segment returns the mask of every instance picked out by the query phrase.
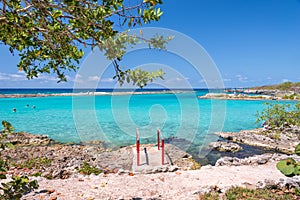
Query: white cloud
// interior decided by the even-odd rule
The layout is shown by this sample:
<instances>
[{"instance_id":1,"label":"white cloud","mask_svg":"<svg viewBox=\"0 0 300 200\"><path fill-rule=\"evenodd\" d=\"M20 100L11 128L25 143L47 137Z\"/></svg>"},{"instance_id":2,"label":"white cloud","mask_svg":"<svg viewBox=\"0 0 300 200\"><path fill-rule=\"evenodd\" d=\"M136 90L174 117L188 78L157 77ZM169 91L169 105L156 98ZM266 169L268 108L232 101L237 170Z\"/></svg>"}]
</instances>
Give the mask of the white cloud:
<instances>
[{"instance_id":1,"label":"white cloud","mask_svg":"<svg viewBox=\"0 0 300 200\"><path fill-rule=\"evenodd\" d=\"M76 74L75 77L75 79L79 78L83 78L82 77L80 74Z\"/></svg>"},{"instance_id":2,"label":"white cloud","mask_svg":"<svg viewBox=\"0 0 300 200\"><path fill-rule=\"evenodd\" d=\"M233 80L229 78L225 79L227 78L225 78L224 77L223 82L229 82Z\"/></svg>"},{"instance_id":3,"label":"white cloud","mask_svg":"<svg viewBox=\"0 0 300 200\"><path fill-rule=\"evenodd\" d=\"M99 81L100 80L99 76L89 76L88 79L88 81Z\"/></svg>"},{"instance_id":4,"label":"white cloud","mask_svg":"<svg viewBox=\"0 0 300 200\"><path fill-rule=\"evenodd\" d=\"M25 75L26 73L23 71L19 71L21 70L17 71L17 74L21 74Z\"/></svg>"},{"instance_id":5,"label":"white cloud","mask_svg":"<svg viewBox=\"0 0 300 200\"><path fill-rule=\"evenodd\" d=\"M268 77L265 79L269 80L272 80L272 77Z\"/></svg>"},{"instance_id":6,"label":"white cloud","mask_svg":"<svg viewBox=\"0 0 300 200\"><path fill-rule=\"evenodd\" d=\"M248 81L248 77L238 74L237 76L236 74L236 78L241 82L247 82Z\"/></svg>"},{"instance_id":7,"label":"white cloud","mask_svg":"<svg viewBox=\"0 0 300 200\"><path fill-rule=\"evenodd\" d=\"M100 80L100 82L109 83L115 82L114 81L114 79L112 78L104 78Z\"/></svg>"},{"instance_id":8,"label":"white cloud","mask_svg":"<svg viewBox=\"0 0 300 200\"><path fill-rule=\"evenodd\" d=\"M290 82L290 80L288 79L282 79L282 82Z\"/></svg>"},{"instance_id":9,"label":"white cloud","mask_svg":"<svg viewBox=\"0 0 300 200\"><path fill-rule=\"evenodd\" d=\"M205 79L201 79L197 82L201 83L205 83L206 82Z\"/></svg>"},{"instance_id":10,"label":"white cloud","mask_svg":"<svg viewBox=\"0 0 300 200\"><path fill-rule=\"evenodd\" d=\"M80 74L76 74L73 80L75 83L82 83L83 82L82 77Z\"/></svg>"},{"instance_id":11,"label":"white cloud","mask_svg":"<svg viewBox=\"0 0 300 200\"><path fill-rule=\"evenodd\" d=\"M4 75L1 75L0 73L0 81L3 80L9 80L9 77L8 77Z\"/></svg>"},{"instance_id":12,"label":"white cloud","mask_svg":"<svg viewBox=\"0 0 300 200\"><path fill-rule=\"evenodd\" d=\"M57 82L58 80L58 78L53 76L47 75L38 75L38 79L42 80L53 81Z\"/></svg>"},{"instance_id":13,"label":"white cloud","mask_svg":"<svg viewBox=\"0 0 300 200\"><path fill-rule=\"evenodd\" d=\"M20 81L27 80L27 79L25 75L26 74L21 74L23 75L16 73L1 73L0 71L0 80L16 81Z\"/></svg>"}]
</instances>

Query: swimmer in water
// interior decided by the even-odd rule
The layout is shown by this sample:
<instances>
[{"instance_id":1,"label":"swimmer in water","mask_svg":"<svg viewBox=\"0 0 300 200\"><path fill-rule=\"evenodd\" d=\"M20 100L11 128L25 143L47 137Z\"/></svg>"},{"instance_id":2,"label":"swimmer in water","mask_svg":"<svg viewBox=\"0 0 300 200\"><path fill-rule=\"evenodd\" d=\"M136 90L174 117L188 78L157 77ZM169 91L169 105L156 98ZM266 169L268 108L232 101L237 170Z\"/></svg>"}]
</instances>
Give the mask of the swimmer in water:
<instances>
[{"instance_id":1,"label":"swimmer in water","mask_svg":"<svg viewBox=\"0 0 300 200\"><path fill-rule=\"evenodd\" d=\"M13 108L13 112L16 112L16 108Z\"/></svg>"},{"instance_id":2,"label":"swimmer in water","mask_svg":"<svg viewBox=\"0 0 300 200\"><path fill-rule=\"evenodd\" d=\"M34 109L37 107L34 105L31 107Z\"/></svg>"}]
</instances>

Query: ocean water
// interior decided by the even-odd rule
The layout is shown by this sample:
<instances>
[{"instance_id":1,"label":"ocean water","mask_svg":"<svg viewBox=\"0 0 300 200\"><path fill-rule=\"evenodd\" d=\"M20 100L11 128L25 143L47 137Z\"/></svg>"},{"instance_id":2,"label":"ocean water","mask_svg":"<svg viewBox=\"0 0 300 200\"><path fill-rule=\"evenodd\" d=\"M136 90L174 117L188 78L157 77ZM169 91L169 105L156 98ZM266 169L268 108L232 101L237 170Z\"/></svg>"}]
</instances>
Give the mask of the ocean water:
<instances>
[{"instance_id":1,"label":"ocean water","mask_svg":"<svg viewBox=\"0 0 300 200\"><path fill-rule=\"evenodd\" d=\"M154 142L156 138L156 132L159 128L165 138L177 138L188 141L197 145L202 145L207 143L216 139L213 132L220 131L230 131L234 132L242 130L257 128L259 125L255 124L256 119L255 114L263 109L262 101L222 100L218 100L198 99L197 96L206 94L208 90L197 90L192 92L176 94L158 94L107 96L78 96L74 97L68 96L43 97L27 98L0 98L0 120L6 120L12 123L17 131L24 131L36 134L45 134L52 138L61 142L78 142L94 140L103 140L116 145L122 145L135 144L136 128L139 128L142 143ZM10 89L0 90L1 94L26 93L67 93L73 91L70 89L54 89L50 90L44 89L30 89L22 90L18 89L12 90ZM13 112L13 108L16 108L17 112ZM108 90L98 90L101 91L110 91Z\"/></svg>"}]
</instances>

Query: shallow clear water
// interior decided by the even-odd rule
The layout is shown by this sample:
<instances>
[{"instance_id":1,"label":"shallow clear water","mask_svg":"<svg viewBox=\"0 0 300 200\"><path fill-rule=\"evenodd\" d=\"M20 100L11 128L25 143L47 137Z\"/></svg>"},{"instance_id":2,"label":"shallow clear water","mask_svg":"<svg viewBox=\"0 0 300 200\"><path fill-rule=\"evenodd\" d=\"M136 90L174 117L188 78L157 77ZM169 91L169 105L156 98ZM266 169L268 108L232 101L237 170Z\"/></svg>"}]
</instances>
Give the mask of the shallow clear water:
<instances>
[{"instance_id":1,"label":"shallow clear water","mask_svg":"<svg viewBox=\"0 0 300 200\"><path fill-rule=\"evenodd\" d=\"M258 125L255 124L256 117L254 116L256 112L263 109L262 101L250 101L232 100L228 101L220 100L197 99L197 95L204 95L207 91L198 91L194 93L167 94L130 95L110 96L49 97L23 98L4 98L0 99L0 112L1 120L6 120L12 123L17 131L24 131L36 134L45 134L56 140L63 142L76 142L99 139L108 141L116 145L125 145L134 143L136 129L138 126L143 143L154 141L156 137L156 131L159 127L166 138L172 137L181 138L190 141L195 144L203 144L204 140L214 140L212 133L216 131L237 131L256 128ZM12 111L13 107L17 109L17 113ZM223 122L223 114L225 118Z\"/></svg>"}]
</instances>

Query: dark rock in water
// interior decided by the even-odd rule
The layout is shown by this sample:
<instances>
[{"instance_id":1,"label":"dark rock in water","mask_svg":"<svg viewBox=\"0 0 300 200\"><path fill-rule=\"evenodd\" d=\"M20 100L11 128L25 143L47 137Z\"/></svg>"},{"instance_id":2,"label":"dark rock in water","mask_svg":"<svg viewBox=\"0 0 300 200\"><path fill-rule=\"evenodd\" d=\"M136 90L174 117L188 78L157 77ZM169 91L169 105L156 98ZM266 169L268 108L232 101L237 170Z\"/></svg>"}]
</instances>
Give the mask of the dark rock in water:
<instances>
[{"instance_id":1,"label":"dark rock in water","mask_svg":"<svg viewBox=\"0 0 300 200\"><path fill-rule=\"evenodd\" d=\"M166 151L169 158L172 164L173 163L174 163L178 162L178 160L186 158L192 158L192 156L188 153L184 151L176 146L175 145L167 144L165 147L165 151Z\"/></svg>"},{"instance_id":2,"label":"dark rock in water","mask_svg":"<svg viewBox=\"0 0 300 200\"><path fill-rule=\"evenodd\" d=\"M167 138L165 139L165 143L174 145L175 146L181 149L187 149L192 145L194 144L192 142L182 138L172 137Z\"/></svg>"},{"instance_id":3,"label":"dark rock in water","mask_svg":"<svg viewBox=\"0 0 300 200\"><path fill-rule=\"evenodd\" d=\"M242 150L242 147L235 143L230 142L226 142L218 141L217 142L213 142L209 144L209 146L217 150L217 151L226 152L234 152L232 153Z\"/></svg>"}]
</instances>

